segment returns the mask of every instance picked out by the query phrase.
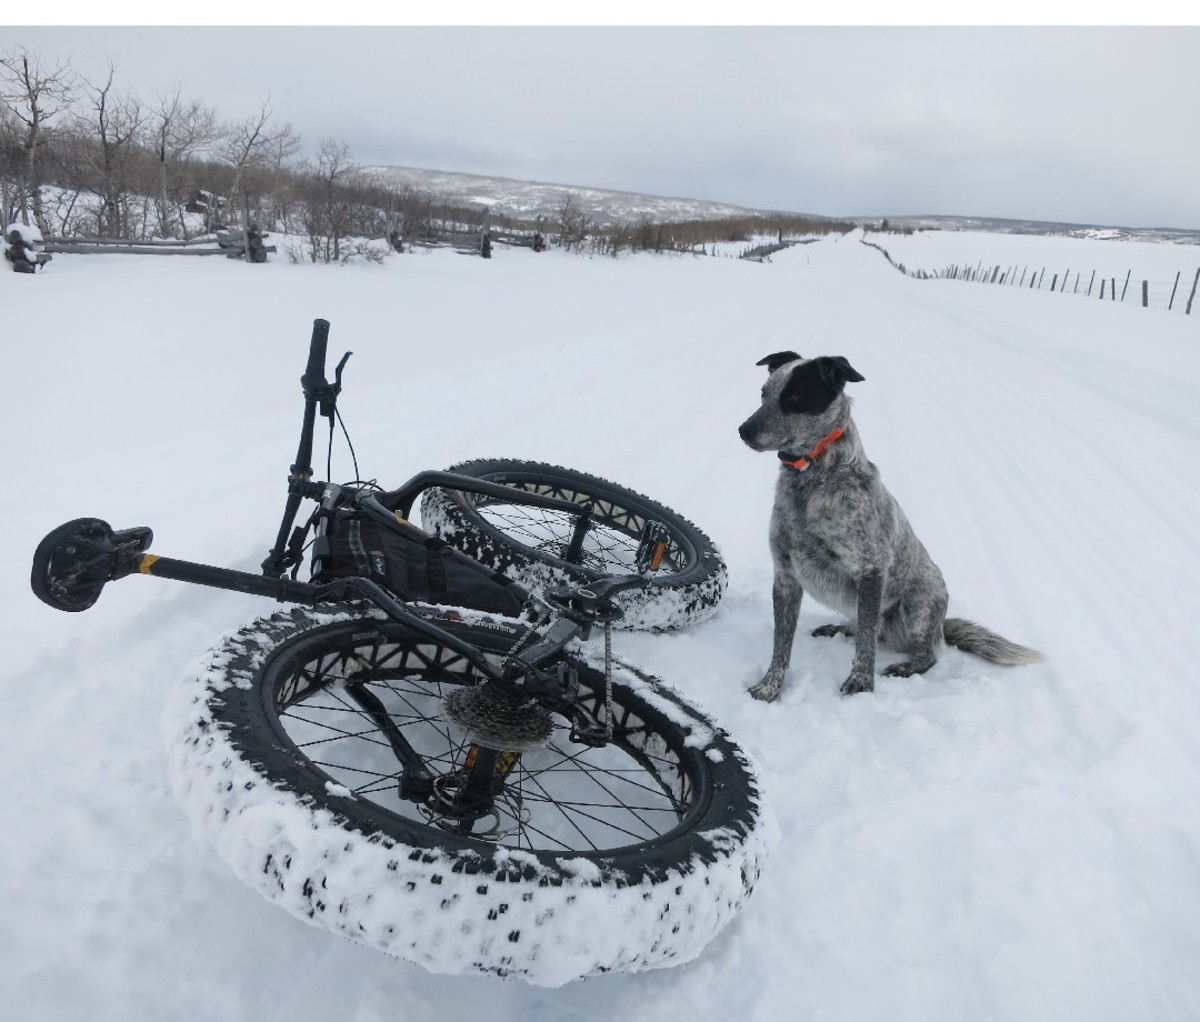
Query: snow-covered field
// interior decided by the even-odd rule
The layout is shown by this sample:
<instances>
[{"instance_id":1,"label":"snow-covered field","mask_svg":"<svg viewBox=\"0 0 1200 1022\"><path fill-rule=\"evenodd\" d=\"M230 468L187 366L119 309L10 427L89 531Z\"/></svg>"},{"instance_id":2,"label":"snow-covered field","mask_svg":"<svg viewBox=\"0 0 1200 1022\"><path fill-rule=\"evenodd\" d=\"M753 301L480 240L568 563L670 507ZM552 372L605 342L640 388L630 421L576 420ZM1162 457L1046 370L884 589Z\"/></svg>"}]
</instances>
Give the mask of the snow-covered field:
<instances>
[{"instance_id":1,"label":"snow-covered field","mask_svg":"<svg viewBox=\"0 0 1200 1022\"><path fill-rule=\"evenodd\" d=\"M473 1017L551 1022L663 1018L925 1022L929 1019L1188 1022L1200 1017L1200 694L1197 687L1200 318L1007 288L907 279L852 235L791 249L762 264L699 257L596 259L501 249L489 263L444 251L345 268L125 256L59 257L36 277L0 272L7 425L3 472L11 487L1 578L0 769L5 780L0 846L0 987L7 1019L442 1022ZM155 552L255 570L273 539L300 418L299 377L313 318L332 321L331 352L353 349L342 406L365 473L395 484L417 470L489 454L547 460L607 476L649 493L691 517L719 543L730 567L731 591L718 615L687 633L619 636L618 653L660 674L713 714L756 759L781 836L748 907L693 964L650 973L602 977L549 990L501 980L436 976L310 928L256 897L192 834L167 785L159 722L168 690L221 633L270 608L257 599L138 577L113 584L87 614L63 616L38 603L27 588L31 551L49 528L84 514L156 529ZM851 389L865 445L948 579L952 609L1046 653L1038 667L1001 670L953 650L923 679L878 678L874 695L839 698L851 644L806 637L828 614L809 602L783 700L762 706L744 693L766 667L770 642L770 567L765 535L776 462L741 445L735 428L756 405L765 353L843 354L867 379ZM1183 271L1200 264L1195 248L1071 242L1095 268L1172 257ZM1015 246L1030 264L1060 260L1056 238L961 236L960 245ZM894 257L919 266L904 245L934 244L921 235L888 241Z\"/></svg>"}]
</instances>

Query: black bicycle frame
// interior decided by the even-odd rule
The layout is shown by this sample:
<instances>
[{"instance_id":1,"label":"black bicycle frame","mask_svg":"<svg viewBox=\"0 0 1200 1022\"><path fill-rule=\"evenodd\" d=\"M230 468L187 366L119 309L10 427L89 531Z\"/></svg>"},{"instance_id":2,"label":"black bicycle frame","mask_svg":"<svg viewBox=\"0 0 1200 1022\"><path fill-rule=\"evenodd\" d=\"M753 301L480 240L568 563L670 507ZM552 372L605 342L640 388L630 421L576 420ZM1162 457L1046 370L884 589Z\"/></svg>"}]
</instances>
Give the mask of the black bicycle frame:
<instances>
[{"instance_id":1,"label":"black bicycle frame","mask_svg":"<svg viewBox=\"0 0 1200 1022\"><path fill-rule=\"evenodd\" d=\"M93 605L105 583L137 573L309 605L361 599L381 609L390 618L439 641L462 655L487 678L552 700L559 697L554 679L539 670L579 634L585 637L593 624L611 621L619 614L609 600L619 590L647 583L638 576L601 578L583 588L562 591L556 598L557 620L545 617L502 672L474 646L443 629L369 579L353 576L319 584L283 577L287 568L300 565L305 529L292 530L301 501L308 497L335 506L356 505L360 511L386 527L400 531L416 529L405 520L417 495L434 486L498 497L579 516L571 546L578 548L591 517L589 510L572 502L448 472L424 471L396 490L380 492L313 481L311 461L316 413L333 420L347 353L338 364L332 385L324 376L329 322L315 319L307 366L301 381L306 404L297 455L289 475L288 498L276 541L258 574L149 554L152 531L146 527L115 532L99 519L79 519L50 532L35 552L32 586L37 597L59 610L78 611Z\"/></svg>"},{"instance_id":2,"label":"black bicycle frame","mask_svg":"<svg viewBox=\"0 0 1200 1022\"><path fill-rule=\"evenodd\" d=\"M275 544L262 564L263 575L276 578L300 562L303 534L292 533L296 515L303 498L321 500L326 492L326 484L313 481L311 464L316 414L333 419L340 390L342 370L351 353L346 353L338 364L332 385L325 377L329 322L318 318L314 323L306 369L301 381L305 406L298 452L288 478L288 497ZM501 498L576 516L577 522L567 550L578 550L591 521L591 510L573 502L449 472L428 470L418 473L398 489L372 494L379 504L407 519L418 496L429 488L437 487Z\"/></svg>"}]
</instances>

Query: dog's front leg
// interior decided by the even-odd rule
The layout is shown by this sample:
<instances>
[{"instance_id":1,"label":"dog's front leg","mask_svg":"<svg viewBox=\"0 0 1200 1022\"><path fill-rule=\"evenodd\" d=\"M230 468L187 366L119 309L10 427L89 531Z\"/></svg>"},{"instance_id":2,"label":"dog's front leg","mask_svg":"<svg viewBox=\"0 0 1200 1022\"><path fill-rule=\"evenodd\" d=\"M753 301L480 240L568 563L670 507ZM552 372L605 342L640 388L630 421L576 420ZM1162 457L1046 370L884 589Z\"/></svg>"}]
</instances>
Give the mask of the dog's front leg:
<instances>
[{"instance_id":1,"label":"dog's front leg","mask_svg":"<svg viewBox=\"0 0 1200 1022\"><path fill-rule=\"evenodd\" d=\"M841 694L846 695L874 691L874 673L883 585L882 573L876 571L870 571L859 578L857 585L857 618L855 630L855 652L850 675L841 687Z\"/></svg>"},{"instance_id":2,"label":"dog's front leg","mask_svg":"<svg viewBox=\"0 0 1200 1022\"><path fill-rule=\"evenodd\" d=\"M771 660L767 671L761 681L750 689L750 693L754 698L764 701L774 701L781 692L785 673L788 668L804 589L784 565L776 569L772 590L773 606L773 646Z\"/></svg>"}]
</instances>

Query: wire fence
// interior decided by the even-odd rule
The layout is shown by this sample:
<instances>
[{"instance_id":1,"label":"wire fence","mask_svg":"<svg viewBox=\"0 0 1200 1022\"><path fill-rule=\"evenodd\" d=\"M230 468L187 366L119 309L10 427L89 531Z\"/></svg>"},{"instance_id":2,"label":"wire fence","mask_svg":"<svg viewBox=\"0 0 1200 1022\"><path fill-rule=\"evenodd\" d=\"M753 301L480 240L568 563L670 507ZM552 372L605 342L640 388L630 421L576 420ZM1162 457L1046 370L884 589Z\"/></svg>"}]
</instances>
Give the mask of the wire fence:
<instances>
[{"instance_id":1,"label":"wire fence","mask_svg":"<svg viewBox=\"0 0 1200 1022\"><path fill-rule=\"evenodd\" d=\"M950 279L1064 293L1112 302L1134 302L1146 308L1155 308L1192 314L1196 299L1200 278L1200 267L1194 274L1180 270L1171 280L1134 279L1131 269L1123 276L1101 274L1097 271L1022 264L954 264L938 269L911 269L896 260L880 245L863 239L862 243L881 252L894 268L916 279Z\"/></svg>"}]
</instances>

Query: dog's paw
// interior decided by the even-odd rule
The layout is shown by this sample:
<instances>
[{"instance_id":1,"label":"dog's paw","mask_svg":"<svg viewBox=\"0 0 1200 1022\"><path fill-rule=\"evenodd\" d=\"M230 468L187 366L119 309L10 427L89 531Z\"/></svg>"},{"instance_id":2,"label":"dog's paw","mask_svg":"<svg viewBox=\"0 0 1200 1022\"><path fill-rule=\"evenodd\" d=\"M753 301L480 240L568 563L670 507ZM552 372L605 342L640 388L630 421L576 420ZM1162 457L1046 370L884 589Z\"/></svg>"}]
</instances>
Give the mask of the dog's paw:
<instances>
[{"instance_id":1,"label":"dog's paw","mask_svg":"<svg viewBox=\"0 0 1200 1022\"><path fill-rule=\"evenodd\" d=\"M753 698L765 702L773 702L779 697L782 687L782 680L769 675L748 690Z\"/></svg>"},{"instance_id":2,"label":"dog's paw","mask_svg":"<svg viewBox=\"0 0 1200 1022\"><path fill-rule=\"evenodd\" d=\"M814 637L823 637L827 638L839 636L845 636L852 637L854 633L850 625L844 624L827 624L814 629L811 634Z\"/></svg>"},{"instance_id":3,"label":"dog's paw","mask_svg":"<svg viewBox=\"0 0 1200 1022\"><path fill-rule=\"evenodd\" d=\"M870 675L864 675L852 673L842 685L840 691L843 696L851 695L864 692L874 692L874 678Z\"/></svg>"},{"instance_id":4,"label":"dog's paw","mask_svg":"<svg viewBox=\"0 0 1200 1022\"><path fill-rule=\"evenodd\" d=\"M895 663L888 666L882 672L885 676L906 678L922 674L933 666L936 661L920 662L915 660Z\"/></svg>"}]
</instances>

